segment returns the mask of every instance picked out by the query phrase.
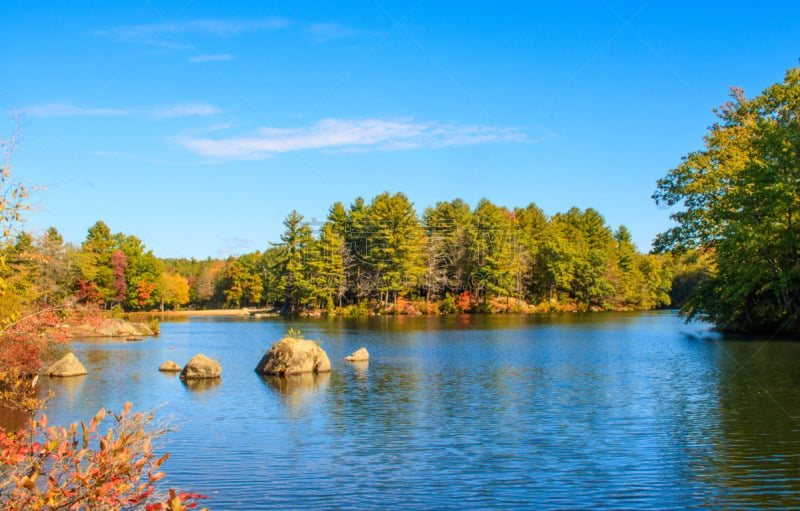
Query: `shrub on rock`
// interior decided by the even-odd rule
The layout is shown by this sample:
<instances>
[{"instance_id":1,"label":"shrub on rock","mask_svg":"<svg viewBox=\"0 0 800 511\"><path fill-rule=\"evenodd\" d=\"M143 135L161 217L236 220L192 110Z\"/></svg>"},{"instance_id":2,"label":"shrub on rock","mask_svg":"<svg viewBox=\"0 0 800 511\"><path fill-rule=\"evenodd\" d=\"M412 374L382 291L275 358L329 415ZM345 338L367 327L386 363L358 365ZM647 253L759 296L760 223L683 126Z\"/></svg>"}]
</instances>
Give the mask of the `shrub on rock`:
<instances>
[{"instance_id":1,"label":"shrub on rock","mask_svg":"<svg viewBox=\"0 0 800 511\"><path fill-rule=\"evenodd\" d=\"M255 369L257 373L271 375L288 375L308 373L319 373L328 372L332 369L326 352L315 342L291 337L285 337L273 345L270 349L262 358Z\"/></svg>"}]
</instances>

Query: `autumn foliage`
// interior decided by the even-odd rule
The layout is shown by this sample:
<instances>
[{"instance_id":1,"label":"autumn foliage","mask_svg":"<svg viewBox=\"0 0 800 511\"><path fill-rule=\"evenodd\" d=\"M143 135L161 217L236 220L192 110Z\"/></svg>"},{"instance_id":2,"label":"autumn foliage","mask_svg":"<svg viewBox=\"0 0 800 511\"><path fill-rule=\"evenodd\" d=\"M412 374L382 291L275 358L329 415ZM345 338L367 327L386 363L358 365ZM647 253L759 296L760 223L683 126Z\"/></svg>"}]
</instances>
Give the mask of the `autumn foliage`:
<instances>
[{"instance_id":1,"label":"autumn foliage","mask_svg":"<svg viewBox=\"0 0 800 511\"><path fill-rule=\"evenodd\" d=\"M46 415L31 420L30 427L14 434L0 431L0 507L9 511L39 509L69 509L118 510L123 509L168 510L173 511L196 508L200 495L171 491L165 496L156 496L154 484L165 475L158 470L170 454L159 456L153 451L152 440L165 432L165 428L152 428L153 414L131 413L132 404L127 402L122 412L117 414L101 410L88 422L75 423L69 426L49 426ZM100 425L111 416L111 426L103 432Z\"/></svg>"}]
</instances>

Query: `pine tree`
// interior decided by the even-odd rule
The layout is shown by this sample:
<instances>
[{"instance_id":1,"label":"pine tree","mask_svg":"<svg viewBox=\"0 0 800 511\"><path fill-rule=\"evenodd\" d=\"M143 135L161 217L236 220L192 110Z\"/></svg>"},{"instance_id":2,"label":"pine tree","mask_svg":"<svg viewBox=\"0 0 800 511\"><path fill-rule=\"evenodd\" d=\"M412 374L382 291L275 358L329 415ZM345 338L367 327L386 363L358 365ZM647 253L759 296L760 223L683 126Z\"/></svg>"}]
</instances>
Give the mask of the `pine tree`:
<instances>
[{"instance_id":1,"label":"pine tree","mask_svg":"<svg viewBox=\"0 0 800 511\"><path fill-rule=\"evenodd\" d=\"M417 288L424 271L424 232L412 204L403 193L392 195L386 192L373 199L368 210L368 219L371 235L371 243L368 248L367 261L373 269L377 278L380 303L385 307L392 298L395 304L399 295L405 295Z\"/></svg>"},{"instance_id":2,"label":"pine tree","mask_svg":"<svg viewBox=\"0 0 800 511\"><path fill-rule=\"evenodd\" d=\"M313 239L311 230L307 223L303 223L304 217L293 210L283 223L286 229L281 236L283 250L282 254L283 258L279 265L284 302L283 309L285 313L296 313L300 305L306 305L313 295L313 289L309 277L309 269L307 262L310 252L313 248Z\"/></svg>"}]
</instances>

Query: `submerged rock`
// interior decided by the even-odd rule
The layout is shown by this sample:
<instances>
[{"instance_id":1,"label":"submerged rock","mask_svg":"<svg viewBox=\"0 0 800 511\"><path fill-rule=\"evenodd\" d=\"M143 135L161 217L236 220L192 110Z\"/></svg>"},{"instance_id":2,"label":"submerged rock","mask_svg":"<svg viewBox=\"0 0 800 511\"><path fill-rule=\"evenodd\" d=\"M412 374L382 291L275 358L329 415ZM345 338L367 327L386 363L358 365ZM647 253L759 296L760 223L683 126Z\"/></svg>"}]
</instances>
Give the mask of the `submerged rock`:
<instances>
[{"instance_id":1,"label":"submerged rock","mask_svg":"<svg viewBox=\"0 0 800 511\"><path fill-rule=\"evenodd\" d=\"M83 365L71 351L48 368L46 374L53 377L66 377L86 375L87 371Z\"/></svg>"},{"instance_id":2,"label":"submerged rock","mask_svg":"<svg viewBox=\"0 0 800 511\"><path fill-rule=\"evenodd\" d=\"M318 373L329 372L331 368L329 358L323 349L314 341L286 337L275 343L259 362L255 370L258 374L277 375L291 375L307 373Z\"/></svg>"},{"instance_id":3,"label":"submerged rock","mask_svg":"<svg viewBox=\"0 0 800 511\"><path fill-rule=\"evenodd\" d=\"M181 372L181 367L175 362L171 360L165 362L159 367L159 371L166 372Z\"/></svg>"},{"instance_id":4,"label":"submerged rock","mask_svg":"<svg viewBox=\"0 0 800 511\"><path fill-rule=\"evenodd\" d=\"M182 379L198 379L217 378L221 376L222 369L220 364L216 361L209 358L202 354L197 354L188 362L181 372L180 377Z\"/></svg>"},{"instance_id":5,"label":"submerged rock","mask_svg":"<svg viewBox=\"0 0 800 511\"><path fill-rule=\"evenodd\" d=\"M355 362L364 362L369 360L369 354L366 348L362 347L353 353L345 358L346 361Z\"/></svg>"}]
</instances>

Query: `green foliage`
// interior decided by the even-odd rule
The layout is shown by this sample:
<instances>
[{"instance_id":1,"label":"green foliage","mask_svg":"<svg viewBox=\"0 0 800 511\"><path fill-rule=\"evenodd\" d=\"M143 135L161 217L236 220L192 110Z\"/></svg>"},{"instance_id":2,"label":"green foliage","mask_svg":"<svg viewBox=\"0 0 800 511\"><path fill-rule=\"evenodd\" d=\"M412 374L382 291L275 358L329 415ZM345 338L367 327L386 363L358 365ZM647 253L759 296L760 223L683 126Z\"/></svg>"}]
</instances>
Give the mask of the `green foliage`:
<instances>
[{"instance_id":1,"label":"green foliage","mask_svg":"<svg viewBox=\"0 0 800 511\"><path fill-rule=\"evenodd\" d=\"M0 292L0 309L18 309L24 304L67 304L74 300L102 308L120 307L125 311L187 308L264 307L290 314L344 314L360 316L383 312L403 313L526 312L533 310L633 310L668 305L671 272L677 271L665 256L640 255L624 225L613 232L598 211L574 209L548 217L534 204L511 210L482 199L474 209L459 199L428 207L420 217L405 194L386 192L367 202L358 197L348 209L338 202L331 206L327 220L314 231L297 211L286 217L281 242L263 250L221 260L159 259L136 237L112 231L101 221L92 226L78 250L66 245L54 228L37 240L24 235L0 248L0 277L9 293Z\"/></svg>"},{"instance_id":2,"label":"green foliage","mask_svg":"<svg viewBox=\"0 0 800 511\"><path fill-rule=\"evenodd\" d=\"M300 305L307 305L313 298L313 289L308 264L308 259L313 249L314 240L309 225L303 221L303 216L294 211L282 222L286 229L281 236L282 245L277 267L284 300L283 311L290 314L297 312Z\"/></svg>"},{"instance_id":3,"label":"green foliage","mask_svg":"<svg viewBox=\"0 0 800 511\"><path fill-rule=\"evenodd\" d=\"M750 331L763 329L800 333L800 263L797 219L800 214L800 92L800 67L788 71L783 83L774 84L754 99L747 99L740 89L732 89L732 99L717 111L718 119L704 139L705 149L688 154L680 165L659 181L654 198L659 205L679 208L671 215L678 225L657 237L656 246L658 250L679 252L699 248L712 260L707 270L693 278L698 290L684 303L684 311L691 317L707 318L722 329Z\"/></svg>"},{"instance_id":4,"label":"green foliage","mask_svg":"<svg viewBox=\"0 0 800 511\"><path fill-rule=\"evenodd\" d=\"M303 339L301 330L296 329L290 327L287 332L286 337L294 339Z\"/></svg>"}]
</instances>

